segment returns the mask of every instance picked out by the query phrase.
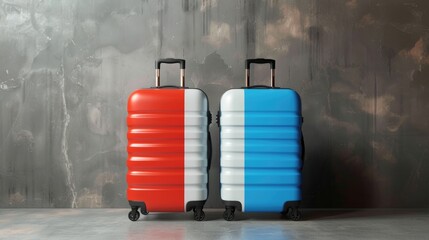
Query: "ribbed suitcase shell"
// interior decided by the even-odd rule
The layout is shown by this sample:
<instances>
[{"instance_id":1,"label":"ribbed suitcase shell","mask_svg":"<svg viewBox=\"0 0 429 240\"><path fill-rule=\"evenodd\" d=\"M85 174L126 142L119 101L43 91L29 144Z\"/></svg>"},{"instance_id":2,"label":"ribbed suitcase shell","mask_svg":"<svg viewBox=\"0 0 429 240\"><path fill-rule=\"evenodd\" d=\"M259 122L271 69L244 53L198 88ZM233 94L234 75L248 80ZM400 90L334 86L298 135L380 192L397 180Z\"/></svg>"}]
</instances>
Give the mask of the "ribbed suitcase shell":
<instances>
[{"instance_id":1,"label":"ribbed suitcase shell","mask_svg":"<svg viewBox=\"0 0 429 240\"><path fill-rule=\"evenodd\" d=\"M286 203L301 200L301 176L300 169L302 164L301 157L302 152L301 139L301 126L302 122L300 96L292 89L283 89L273 88L271 89L233 89L228 91L222 96L220 109L221 145L221 157L220 161L221 171L221 198L225 201L237 201L241 203L242 211L251 212L282 212Z\"/></svg>"},{"instance_id":2,"label":"ribbed suitcase shell","mask_svg":"<svg viewBox=\"0 0 429 240\"><path fill-rule=\"evenodd\" d=\"M127 193L129 202L144 202L148 212L176 212L187 211L187 204L194 201L206 201L208 193L207 185L208 177L207 141L208 133L208 101L206 95L199 89L155 89L141 89L134 92L129 96L127 121L128 129L128 155L127 164L128 168L127 179L128 186Z\"/></svg>"}]
</instances>

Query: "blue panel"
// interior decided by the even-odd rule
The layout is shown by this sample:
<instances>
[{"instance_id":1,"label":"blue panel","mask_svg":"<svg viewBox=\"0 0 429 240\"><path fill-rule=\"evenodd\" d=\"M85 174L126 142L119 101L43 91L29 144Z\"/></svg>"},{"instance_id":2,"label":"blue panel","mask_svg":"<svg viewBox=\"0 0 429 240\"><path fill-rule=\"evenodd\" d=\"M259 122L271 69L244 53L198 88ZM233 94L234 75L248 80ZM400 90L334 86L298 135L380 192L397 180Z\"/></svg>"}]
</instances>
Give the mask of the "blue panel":
<instances>
[{"instance_id":1,"label":"blue panel","mask_svg":"<svg viewBox=\"0 0 429 240\"><path fill-rule=\"evenodd\" d=\"M245 168L245 201L244 211L249 212L282 212L285 202L292 201L299 201L301 198L301 175L300 171L301 165L301 126L302 120L300 99L298 95L295 91L288 89L245 89L245 154L244 158Z\"/></svg>"},{"instance_id":2,"label":"blue panel","mask_svg":"<svg viewBox=\"0 0 429 240\"><path fill-rule=\"evenodd\" d=\"M282 127L278 126L274 128L269 126L254 126L251 128L247 129L246 133L248 138L269 139L290 139L294 140L300 137L301 132L300 131L300 130L295 127Z\"/></svg>"},{"instance_id":3,"label":"blue panel","mask_svg":"<svg viewBox=\"0 0 429 240\"><path fill-rule=\"evenodd\" d=\"M255 111L260 112L265 112L266 114L270 114L274 112L282 112L287 115L293 115L295 114L300 115L301 109L300 99L298 94L294 91L290 89L245 89L245 109L246 113Z\"/></svg>"},{"instance_id":4,"label":"blue panel","mask_svg":"<svg viewBox=\"0 0 429 240\"><path fill-rule=\"evenodd\" d=\"M245 195L245 212L281 212L283 209L283 203L289 201L295 201L300 200L301 193L299 188L295 187L280 186L266 185L261 185L259 186L246 186Z\"/></svg>"},{"instance_id":5,"label":"blue panel","mask_svg":"<svg viewBox=\"0 0 429 240\"><path fill-rule=\"evenodd\" d=\"M297 169L301 168L301 164L300 157L295 154L291 154L269 153L258 153L252 152L252 154L248 154L247 158L245 163L247 168L290 168Z\"/></svg>"}]
</instances>

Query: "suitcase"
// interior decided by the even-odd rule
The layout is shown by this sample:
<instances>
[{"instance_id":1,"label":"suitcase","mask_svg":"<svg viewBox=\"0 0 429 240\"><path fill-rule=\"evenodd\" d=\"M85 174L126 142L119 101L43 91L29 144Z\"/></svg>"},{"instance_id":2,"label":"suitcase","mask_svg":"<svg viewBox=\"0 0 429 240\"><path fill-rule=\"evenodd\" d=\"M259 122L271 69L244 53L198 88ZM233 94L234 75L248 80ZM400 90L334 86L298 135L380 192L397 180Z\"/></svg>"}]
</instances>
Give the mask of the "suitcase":
<instances>
[{"instance_id":1,"label":"suitcase","mask_svg":"<svg viewBox=\"0 0 429 240\"><path fill-rule=\"evenodd\" d=\"M139 220L139 208L143 215L153 212L179 212L194 211L194 219L200 221L204 219L203 207L208 197L208 169L210 165L211 151L211 142L209 130L209 125L211 121L207 96L202 90L184 87L185 59L161 59L156 62L156 87L136 90L129 97L128 102L127 131L128 144L127 149L128 153L127 164L128 169L127 176L127 197L132 210L129 214L129 220L134 221ZM169 64L180 63L181 86L160 86L160 66L164 63Z\"/></svg>"},{"instance_id":2,"label":"suitcase","mask_svg":"<svg viewBox=\"0 0 429 240\"><path fill-rule=\"evenodd\" d=\"M281 212L293 220L299 220L301 216L299 205L301 198L301 171L304 147L301 129L303 118L301 114L301 104L299 95L294 90L275 87L274 79L275 61L271 59L247 59L246 64L246 87L239 89L231 89L224 93L221 99L220 108L218 115L218 122L220 129L220 149L221 153L220 166L221 197L225 205L224 220L233 221L235 209L244 212ZM269 63L271 67L271 86L249 86L249 71L251 63L262 64Z\"/></svg>"}]
</instances>

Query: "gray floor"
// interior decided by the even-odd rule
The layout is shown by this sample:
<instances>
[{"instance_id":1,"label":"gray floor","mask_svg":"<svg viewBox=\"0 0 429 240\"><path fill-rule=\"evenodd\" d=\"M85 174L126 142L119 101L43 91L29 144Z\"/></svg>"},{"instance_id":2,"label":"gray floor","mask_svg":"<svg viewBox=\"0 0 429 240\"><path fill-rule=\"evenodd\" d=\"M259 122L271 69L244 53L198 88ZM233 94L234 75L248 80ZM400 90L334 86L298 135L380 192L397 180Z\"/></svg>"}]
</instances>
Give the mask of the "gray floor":
<instances>
[{"instance_id":1,"label":"gray floor","mask_svg":"<svg viewBox=\"0 0 429 240\"><path fill-rule=\"evenodd\" d=\"M227 222L222 220L222 210L206 210L206 222L193 222L191 213L183 214L151 214L141 218L136 222L129 221L127 215L129 209L0 209L0 239L143 239L268 239L429 239L429 210L340 210L336 211L306 210L304 221L294 222L281 219L280 215L274 214L238 214L235 222Z\"/></svg>"}]
</instances>

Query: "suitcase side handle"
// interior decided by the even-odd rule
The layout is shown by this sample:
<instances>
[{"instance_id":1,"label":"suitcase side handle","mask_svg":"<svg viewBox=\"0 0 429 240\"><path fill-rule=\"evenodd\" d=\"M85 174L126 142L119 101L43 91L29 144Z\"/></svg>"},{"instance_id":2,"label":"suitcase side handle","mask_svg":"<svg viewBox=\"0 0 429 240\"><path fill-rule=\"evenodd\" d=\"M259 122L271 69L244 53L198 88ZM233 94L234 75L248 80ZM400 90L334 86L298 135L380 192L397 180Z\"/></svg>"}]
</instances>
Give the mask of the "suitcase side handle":
<instances>
[{"instance_id":1,"label":"suitcase side handle","mask_svg":"<svg viewBox=\"0 0 429 240\"><path fill-rule=\"evenodd\" d=\"M245 64L246 83L246 87L249 87L250 83L250 66L252 63L257 64L270 64L271 74L271 87L274 88L275 86L275 60L273 59L255 58L257 59L246 59Z\"/></svg>"},{"instance_id":2,"label":"suitcase side handle","mask_svg":"<svg viewBox=\"0 0 429 240\"><path fill-rule=\"evenodd\" d=\"M207 169L210 170L211 166L213 150L212 149L212 141L210 132L208 132L207 145L208 143L208 149L207 153L208 165Z\"/></svg>"},{"instance_id":3,"label":"suitcase side handle","mask_svg":"<svg viewBox=\"0 0 429 240\"><path fill-rule=\"evenodd\" d=\"M180 79L181 83L180 85L182 88L185 87L184 78L185 80L185 60L183 59L170 58L166 58L164 59L160 59L156 61L155 60L156 78L156 87L160 87L160 68L162 63L169 64L173 64L177 63L180 64Z\"/></svg>"}]
</instances>

